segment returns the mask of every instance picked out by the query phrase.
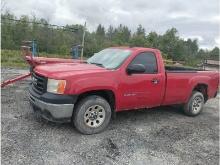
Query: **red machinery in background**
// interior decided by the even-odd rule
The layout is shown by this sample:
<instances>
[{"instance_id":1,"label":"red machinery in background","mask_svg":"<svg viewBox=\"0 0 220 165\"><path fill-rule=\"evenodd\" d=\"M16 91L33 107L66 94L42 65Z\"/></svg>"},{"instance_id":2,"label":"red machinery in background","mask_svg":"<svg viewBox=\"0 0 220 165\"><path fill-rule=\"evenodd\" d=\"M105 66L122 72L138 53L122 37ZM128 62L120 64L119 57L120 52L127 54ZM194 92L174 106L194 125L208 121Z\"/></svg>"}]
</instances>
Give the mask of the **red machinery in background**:
<instances>
[{"instance_id":1,"label":"red machinery in background","mask_svg":"<svg viewBox=\"0 0 220 165\"><path fill-rule=\"evenodd\" d=\"M23 58L30 66L30 72L26 74L20 75L14 78L6 80L1 83L1 87L5 87L5 86L13 83L17 81L22 80L30 76L31 75L31 71L38 65L40 65L52 63L79 63L84 61L79 59L74 59L68 58L70 59L58 58L54 58L40 57L36 56L36 54L32 51L31 53L31 48L34 49L29 45L32 44L32 41L24 41L23 44L23 46L21 46L21 53Z\"/></svg>"}]
</instances>

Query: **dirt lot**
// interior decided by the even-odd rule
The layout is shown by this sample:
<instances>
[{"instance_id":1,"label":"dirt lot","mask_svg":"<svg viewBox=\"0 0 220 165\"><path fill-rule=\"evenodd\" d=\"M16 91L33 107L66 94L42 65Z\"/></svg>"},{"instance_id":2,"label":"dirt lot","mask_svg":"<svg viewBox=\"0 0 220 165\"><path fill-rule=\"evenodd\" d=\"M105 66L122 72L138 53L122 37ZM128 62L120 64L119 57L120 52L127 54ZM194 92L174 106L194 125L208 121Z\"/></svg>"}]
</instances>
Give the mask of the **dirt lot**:
<instances>
[{"instance_id":1,"label":"dirt lot","mask_svg":"<svg viewBox=\"0 0 220 165\"><path fill-rule=\"evenodd\" d=\"M116 119L111 122L107 130L99 134L93 135L83 135L79 133L69 124L57 124L46 121L39 117L34 115L29 104L27 96L27 90L30 79L7 87L1 90L2 101L1 118L1 153L2 164L46 164L59 165L63 164L67 165L78 164L136 164L140 165L151 164L205 164L203 165L211 164L215 165L219 163L219 97L211 100L206 104L203 113L196 117L190 117L184 116L178 108L170 107L157 108L152 110L143 110L118 113ZM25 70L3 69L2 74L3 79L10 77L16 74L26 72Z\"/></svg>"}]
</instances>

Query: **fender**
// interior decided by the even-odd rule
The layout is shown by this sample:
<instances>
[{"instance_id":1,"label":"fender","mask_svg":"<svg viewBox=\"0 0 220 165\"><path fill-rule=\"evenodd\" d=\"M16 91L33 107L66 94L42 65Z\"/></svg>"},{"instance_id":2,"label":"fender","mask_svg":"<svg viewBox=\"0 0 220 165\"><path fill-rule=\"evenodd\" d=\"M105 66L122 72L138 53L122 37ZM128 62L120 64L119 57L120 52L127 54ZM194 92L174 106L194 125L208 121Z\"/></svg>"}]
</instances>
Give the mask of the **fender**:
<instances>
[{"instance_id":1,"label":"fender","mask_svg":"<svg viewBox=\"0 0 220 165\"><path fill-rule=\"evenodd\" d=\"M74 94L79 95L86 92L101 90L109 90L113 92L115 97L115 105L117 110L118 104L118 94L117 90L118 88L118 84L115 78L108 79L104 77L98 76L93 76L95 77L88 76L90 77L79 78L81 79L75 80L73 78L73 82L72 82L70 87L68 88L70 89L68 93L70 94Z\"/></svg>"},{"instance_id":2,"label":"fender","mask_svg":"<svg viewBox=\"0 0 220 165\"><path fill-rule=\"evenodd\" d=\"M207 87L207 93L209 96L209 82L211 78L207 76L198 76L191 78L189 81L189 87L190 87L188 91L185 100L184 98L185 102L187 102L191 95L193 90L198 84L202 84L207 85L208 89Z\"/></svg>"}]
</instances>

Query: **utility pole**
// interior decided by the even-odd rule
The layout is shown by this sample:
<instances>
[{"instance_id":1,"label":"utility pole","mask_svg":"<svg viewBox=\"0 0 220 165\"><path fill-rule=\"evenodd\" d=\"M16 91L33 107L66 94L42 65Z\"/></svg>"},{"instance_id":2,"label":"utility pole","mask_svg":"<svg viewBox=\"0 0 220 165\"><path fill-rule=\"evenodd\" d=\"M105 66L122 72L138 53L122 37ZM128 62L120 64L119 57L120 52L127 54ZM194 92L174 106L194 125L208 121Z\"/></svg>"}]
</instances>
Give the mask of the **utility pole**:
<instances>
[{"instance_id":1,"label":"utility pole","mask_svg":"<svg viewBox=\"0 0 220 165\"><path fill-rule=\"evenodd\" d=\"M82 43L81 56L81 60L83 60L83 56L84 46L85 37L86 27L86 22L85 22L83 30L83 34Z\"/></svg>"}]
</instances>

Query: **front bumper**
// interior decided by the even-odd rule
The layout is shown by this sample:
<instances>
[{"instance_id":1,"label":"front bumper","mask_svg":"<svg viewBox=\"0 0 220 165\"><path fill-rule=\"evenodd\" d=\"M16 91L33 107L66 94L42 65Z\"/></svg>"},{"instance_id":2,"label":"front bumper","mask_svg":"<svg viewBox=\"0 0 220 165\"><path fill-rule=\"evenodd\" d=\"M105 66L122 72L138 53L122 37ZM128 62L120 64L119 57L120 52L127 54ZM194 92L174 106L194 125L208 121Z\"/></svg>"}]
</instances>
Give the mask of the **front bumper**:
<instances>
[{"instance_id":1,"label":"front bumper","mask_svg":"<svg viewBox=\"0 0 220 165\"><path fill-rule=\"evenodd\" d=\"M29 91L29 100L32 106L33 106L34 112L38 113L39 114L44 118L50 121L57 122L70 122L71 120L72 115L75 101L76 101L76 97L64 95L59 95L50 93L46 93L42 95L38 95L30 86Z\"/></svg>"}]
</instances>

